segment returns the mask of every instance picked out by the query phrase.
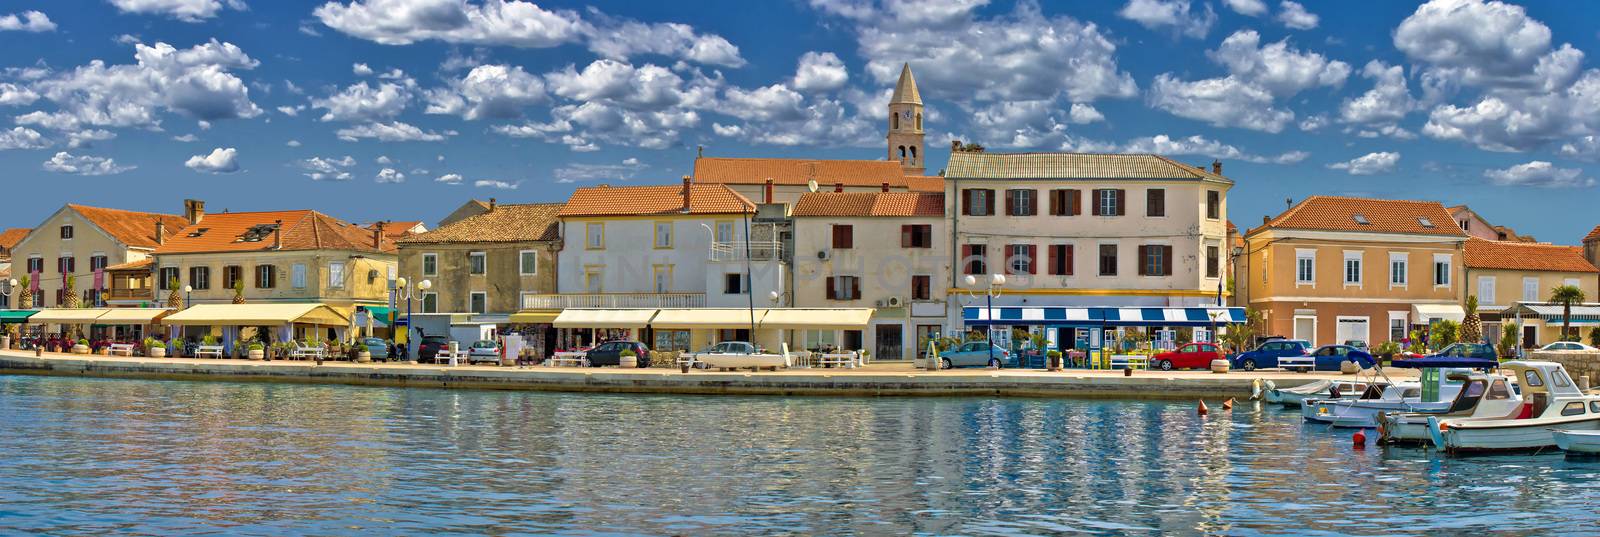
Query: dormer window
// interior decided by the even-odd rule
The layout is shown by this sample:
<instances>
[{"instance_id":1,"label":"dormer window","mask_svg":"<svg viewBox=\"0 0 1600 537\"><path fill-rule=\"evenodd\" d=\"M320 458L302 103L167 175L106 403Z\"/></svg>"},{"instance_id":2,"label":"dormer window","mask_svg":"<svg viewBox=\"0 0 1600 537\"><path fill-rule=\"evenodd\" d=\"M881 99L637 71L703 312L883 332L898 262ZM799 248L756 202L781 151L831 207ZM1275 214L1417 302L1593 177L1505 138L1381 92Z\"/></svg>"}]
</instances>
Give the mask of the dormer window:
<instances>
[{"instance_id":1,"label":"dormer window","mask_svg":"<svg viewBox=\"0 0 1600 537\"><path fill-rule=\"evenodd\" d=\"M1369 221L1364 215L1360 214L1354 214L1353 218L1356 223L1360 225L1370 225Z\"/></svg>"}]
</instances>

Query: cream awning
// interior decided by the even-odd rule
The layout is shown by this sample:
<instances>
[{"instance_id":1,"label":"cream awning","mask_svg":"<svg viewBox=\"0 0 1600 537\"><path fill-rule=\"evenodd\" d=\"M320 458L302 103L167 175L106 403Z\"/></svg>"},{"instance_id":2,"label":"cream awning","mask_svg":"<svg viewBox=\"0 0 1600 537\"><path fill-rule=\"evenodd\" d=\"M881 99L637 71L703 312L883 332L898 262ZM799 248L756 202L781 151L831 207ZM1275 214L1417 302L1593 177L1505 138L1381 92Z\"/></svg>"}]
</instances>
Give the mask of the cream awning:
<instances>
[{"instance_id":1,"label":"cream awning","mask_svg":"<svg viewBox=\"0 0 1600 537\"><path fill-rule=\"evenodd\" d=\"M278 304L205 304L195 305L167 316L161 323L171 325L210 326L275 326L291 324L310 324L328 326L348 326L351 320L329 306L318 303L282 303Z\"/></svg>"},{"instance_id":2,"label":"cream awning","mask_svg":"<svg viewBox=\"0 0 1600 537\"><path fill-rule=\"evenodd\" d=\"M119 325L135 325L154 324L157 319L173 310L162 308L112 308L96 320L96 324Z\"/></svg>"},{"instance_id":3,"label":"cream awning","mask_svg":"<svg viewBox=\"0 0 1600 537\"><path fill-rule=\"evenodd\" d=\"M662 329L724 329L749 328L752 323L752 311L747 308L690 308L686 309L661 309L650 323L651 328ZM768 310L764 309L754 309L754 319L758 329Z\"/></svg>"},{"instance_id":4,"label":"cream awning","mask_svg":"<svg viewBox=\"0 0 1600 537\"><path fill-rule=\"evenodd\" d=\"M555 321L559 316L562 310L522 310L509 315L509 321L513 323L524 324L549 324Z\"/></svg>"},{"instance_id":5,"label":"cream awning","mask_svg":"<svg viewBox=\"0 0 1600 537\"><path fill-rule=\"evenodd\" d=\"M1465 318L1465 310L1462 306L1455 304L1414 304L1412 308L1413 323L1420 324L1429 324L1436 320L1449 320L1459 323Z\"/></svg>"},{"instance_id":6,"label":"cream awning","mask_svg":"<svg viewBox=\"0 0 1600 537\"><path fill-rule=\"evenodd\" d=\"M867 327L874 311L870 308L847 308L813 309L784 308L786 309L769 309L761 322L761 328L794 329L802 330L809 329L832 329L859 330Z\"/></svg>"},{"instance_id":7,"label":"cream awning","mask_svg":"<svg viewBox=\"0 0 1600 537\"><path fill-rule=\"evenodd\" d=\"M552 324L559 328L643 328L648 325L658 310L654 309L564 309Z\"/></svg>"},{"instance_id":8,"label":"cream awning","mask_svg":"<svg viewBox=\"0 0 1600 537\"><path fill-rule=\"evenodd\" d=\"M29 318L28 322L32 324L90 324L110 310L103 308L89 308L85 309L73 308L44 308Z\"/></svg>"}]
</instances>

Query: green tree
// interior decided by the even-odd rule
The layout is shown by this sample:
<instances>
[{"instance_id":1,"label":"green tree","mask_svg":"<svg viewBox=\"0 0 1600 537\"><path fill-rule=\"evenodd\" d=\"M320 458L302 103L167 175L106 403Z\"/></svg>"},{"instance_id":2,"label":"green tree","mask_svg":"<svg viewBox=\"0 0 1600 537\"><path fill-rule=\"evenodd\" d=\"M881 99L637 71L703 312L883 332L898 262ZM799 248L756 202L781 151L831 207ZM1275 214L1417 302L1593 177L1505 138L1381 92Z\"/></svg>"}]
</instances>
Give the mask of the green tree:
<instances>
[{"instance_id":1,"label":"green tree","mask_svg":"<svg viewBox=\"0 0 1600 537\"><path fill-rule=\"evenodd\" d=\"M1499 340L1497 351L1501 357L1508 357L1514 355L1519 342L1519 327L1513 323L1507 323L1502 326L1502 334Z\"/></svg>"},{"instance_id":2,"label":"green tree","mask_svg":"<svg viewBox=\"0 0 1600 537\"><path fill-rule=\"evenodd\" d=\"M1431 347L1436 351L1444 348L1457 342L1460 331L1459 323L1446 319L1435 322L1432 326L1429 341Z\"/></svg>"},{"instance_id":3,"label":"green tree","mask_svg":"<svg viewBox=\"0 0 1600 537\"><path fill-rule=\"evenodd\" d=\"M1591 329L1589 333L1589 340L1591 346L1600 347L1600 327L1596 327Z\"/></svg>"},{"instance_id":4,"label":"green tree","mask_svg":"<svg viewBox=\"0 0 1600 537\"><path fill-rule=\"evenodd\" d=\"M1465 316L1460 326L1460 340L1464 342L1478 343L1483 341L1482 326L1481 319L1478 313L1478 298L1474 295L1469 295L1465 304Z\"/></svg>"},{"instance_id":5,"label":"green tree","mask_svg":"<svg viewBox=\"0 0 1600 537\"><path fill-rule=\"evenodd\" d=\"M1563 306L1563 320L1562 339L1567 340L1575 337L1571 331L1570 319L1571 315L1571 309L1574 304L1581 304L1586 298L1582 290L1576 286L1570 285L1561 285L1552 289L1549 301L1553 305L1558 304Z\"/></svg>"}]
</instances>

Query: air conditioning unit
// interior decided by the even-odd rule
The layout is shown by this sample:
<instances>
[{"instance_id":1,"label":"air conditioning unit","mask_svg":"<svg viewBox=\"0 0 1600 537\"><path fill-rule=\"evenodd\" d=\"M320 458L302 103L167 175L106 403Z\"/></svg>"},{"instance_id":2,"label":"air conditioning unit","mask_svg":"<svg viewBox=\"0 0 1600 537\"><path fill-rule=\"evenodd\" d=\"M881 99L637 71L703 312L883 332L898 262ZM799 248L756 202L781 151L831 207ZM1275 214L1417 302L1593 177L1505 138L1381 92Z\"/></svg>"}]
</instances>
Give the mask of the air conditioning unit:
<instances>
[{"instance_id":1,"label":"air conditioning unit","mask_svg":"<svg viewBox=\"0 0 1600 537\"><path fill-rule=\"evenodd\" d=\"M825 261L829 259L831 255L828 250L822 250L817 252L817 258L820 260Z\"/></svg>"},{"instance_id":2,"label":"air conditioning unit","mask_svg":"<svg viewBox=\"0 0 1600 537\"><path fill-rule=\"evenodd\" d=\"M892 296L887 298L884 302L887 307L901 307L904 305L904 301L901 297L897 296Z\"/></svg>"}]
</instances>

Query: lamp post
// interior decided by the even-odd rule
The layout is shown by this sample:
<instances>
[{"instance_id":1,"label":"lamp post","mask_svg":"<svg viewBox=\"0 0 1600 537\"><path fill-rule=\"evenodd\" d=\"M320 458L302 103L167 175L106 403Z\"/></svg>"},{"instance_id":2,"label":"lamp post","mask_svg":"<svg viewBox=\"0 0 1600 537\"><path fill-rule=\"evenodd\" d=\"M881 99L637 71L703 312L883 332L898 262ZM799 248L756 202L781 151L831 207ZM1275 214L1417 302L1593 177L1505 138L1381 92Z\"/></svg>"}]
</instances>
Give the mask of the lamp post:
<instances>
[{"instance_id":1,"label":"lamp post","mask_svg":"<svg viewBox=\"0 0 1600 537\"><path fill-rule=\"evenodd\" d=\"M7 285L4 292L7 298L7 309L16 309L15 292L20 283L17 279L13 278L6 281Z\"/></svg>"},{"instance_id":2,"label":"lamp post","mask_svg":"<svg viewBox=\"0 0 1600 537\"><path fill-rule=\"evenodd\" d=\"M184 304L185 308L192 306L192 293L193 289L191 285L185 285L183 289L185 296Z\"/></svg>"},{"instance_id":3,"label":"lamp post","mask_svg":"<svg viewBox=\"0 0 1600 537\"><path fill-rule=\"evenodd\" d=\"M417 284L416 291L412 291L408 286L408 281L403 277L399 277L396 281L395 289L392 291L393 295L399 299L404 301L406 305L407 333L411 331L412 325L410 317L412 316L412 299L415 297L421 297L422 293L430 289L432 285L431 280L423 280ZM391 323L391 344L395 343L394 338L395 332ZM408 337L406 354L409 357L410 338Z\"/></svg>"},{"instance_id":4,"label":"lamp post","mask_svg":"<svg viewBox=\"0 0 1600 537\"><path fill-rule=\"evenodd\" d=\"M995 363L993 333L994 316L993 311L993 298L1001 294L1007 278L1002 274L996 273L990 275L989 287L985 290L986 302L986 317L988 321L986 339L990 363ZM969 289L967 293L975 298L975 294L970 290L976 287L978 282L975 275L967 275L964 281ZM936 363L931 369L935 369L938 367Z\"/></svg>"}]
</instances>

